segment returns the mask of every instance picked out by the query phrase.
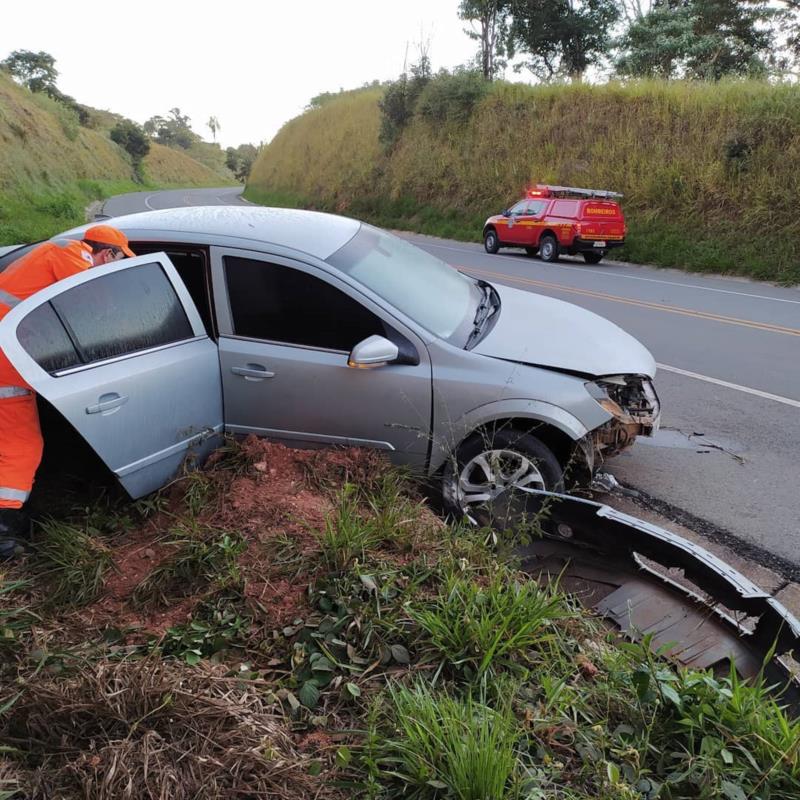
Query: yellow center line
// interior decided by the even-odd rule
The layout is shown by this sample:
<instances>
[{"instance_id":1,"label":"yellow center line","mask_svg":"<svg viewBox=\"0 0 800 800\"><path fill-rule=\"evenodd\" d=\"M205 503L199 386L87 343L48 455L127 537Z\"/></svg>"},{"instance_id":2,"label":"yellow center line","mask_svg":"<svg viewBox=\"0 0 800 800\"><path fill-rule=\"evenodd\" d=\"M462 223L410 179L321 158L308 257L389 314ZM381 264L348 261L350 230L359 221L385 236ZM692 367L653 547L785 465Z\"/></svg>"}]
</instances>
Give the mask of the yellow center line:
<instances>
[{"instance_id":1,"label":"yellow center line","mask_svg":"<svg viewBox=\"0 0 800 800\"><path fill-rule=\"evenodd\" d=\"M671 313L728 324L752 328L765 331L795 336L800 336L800 329L767 323L748 320L647 301L621 297L601 292L585 289L581 289L560 284L522 277L510 275L464 266L457 267L474 274L535 287L576 294L599 299L641 307L664 312Z\"/></svg>"}]
</instances>

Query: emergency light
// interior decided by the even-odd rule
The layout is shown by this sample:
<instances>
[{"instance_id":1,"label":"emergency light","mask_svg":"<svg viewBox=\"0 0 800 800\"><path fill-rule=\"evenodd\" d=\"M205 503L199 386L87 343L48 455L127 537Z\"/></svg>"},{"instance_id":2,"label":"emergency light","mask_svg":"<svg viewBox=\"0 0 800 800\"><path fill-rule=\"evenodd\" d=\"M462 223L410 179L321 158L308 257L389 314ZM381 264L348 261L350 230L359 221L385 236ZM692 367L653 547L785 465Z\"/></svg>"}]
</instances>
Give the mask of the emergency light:
<instances>
[{"instance_id":1,"label":"emergency light","mask_svg":"<svg viewBox=\"0 0 800 800\"><path fill-rule=\"evenodd\" d=\"M528 189L527 195L532 198L560 197L566 197L570 196L584 198L619 199L624 196L620 193L615 192L608 190L601 190L561 186L537 184L536 186Z\"/></svg>"}]
</instances>

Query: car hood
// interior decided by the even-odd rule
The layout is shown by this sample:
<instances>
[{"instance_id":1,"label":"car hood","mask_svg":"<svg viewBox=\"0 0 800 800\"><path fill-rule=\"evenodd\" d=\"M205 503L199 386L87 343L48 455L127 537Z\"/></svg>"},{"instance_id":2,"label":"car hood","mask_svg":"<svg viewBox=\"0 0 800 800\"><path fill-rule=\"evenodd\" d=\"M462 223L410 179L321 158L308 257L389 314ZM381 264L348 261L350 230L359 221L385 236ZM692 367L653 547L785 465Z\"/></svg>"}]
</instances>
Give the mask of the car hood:
<instances>
[{"instance_id":1,"label":"car hood","mask_svg":"<svg viewBox=\"0 0 800 800\"><path fill-rule=\"evenodd\" d=\"M605 318L572 304L546 296L497 284L492 284L502 300L499 316L490 332L473 348L473 352L490 357L590 375L595 377L618 374L639 374L654 377L656 370L654 358L639 341Z\"/></svg>"}]
</instances>

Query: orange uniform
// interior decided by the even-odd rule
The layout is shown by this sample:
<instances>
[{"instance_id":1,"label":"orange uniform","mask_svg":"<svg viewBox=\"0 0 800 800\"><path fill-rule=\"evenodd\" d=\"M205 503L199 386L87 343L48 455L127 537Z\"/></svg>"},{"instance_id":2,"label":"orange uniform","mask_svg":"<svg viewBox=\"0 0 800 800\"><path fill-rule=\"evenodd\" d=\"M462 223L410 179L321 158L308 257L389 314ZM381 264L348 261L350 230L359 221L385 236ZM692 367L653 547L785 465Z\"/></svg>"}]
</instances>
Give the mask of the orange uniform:
<instances>
[{"instance_id":1,"label":"orange uniform","mask_svg":"<svg viewBox=\"0 0 800 800\"><path fill-rule=\"evenodd\" d=\"M40 428L35 394L0 349L0 508L21 508L31 490L35 473L41 460L43 444ZM83 271L93 265L92 247L84 242L75 240L57 240L42 244L11 264L6 270L0 273L0 320L17 303L60 280Z\"/></svg>"}]
</instances>

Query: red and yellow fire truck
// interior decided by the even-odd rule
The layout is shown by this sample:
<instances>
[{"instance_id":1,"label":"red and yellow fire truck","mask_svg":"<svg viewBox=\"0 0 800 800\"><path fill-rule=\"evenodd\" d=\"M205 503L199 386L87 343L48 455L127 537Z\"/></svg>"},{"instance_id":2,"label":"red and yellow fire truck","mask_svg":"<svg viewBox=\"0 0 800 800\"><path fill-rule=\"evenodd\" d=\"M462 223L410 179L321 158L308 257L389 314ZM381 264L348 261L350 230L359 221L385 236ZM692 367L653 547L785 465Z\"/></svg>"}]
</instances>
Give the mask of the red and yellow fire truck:
<instances>
[{"instance_id":1,"label":"red and yellow fire truck","mask_svg":"<svg viewBox=\"0 0 800 800\"><path fill-rule=\"evenodd\" d=\"M531 256L538 254L542 261L553 262L562 254L576 255L580 253L588 264L597 264L609 249L622 246L627 231L623 214L618 201L623 195L610 191L539 184L529 189L524 198L502 213L487 219L483 229L484 246L488 253L496 253L500 247L522 247Z\"/></svg>"}]
</instances>

